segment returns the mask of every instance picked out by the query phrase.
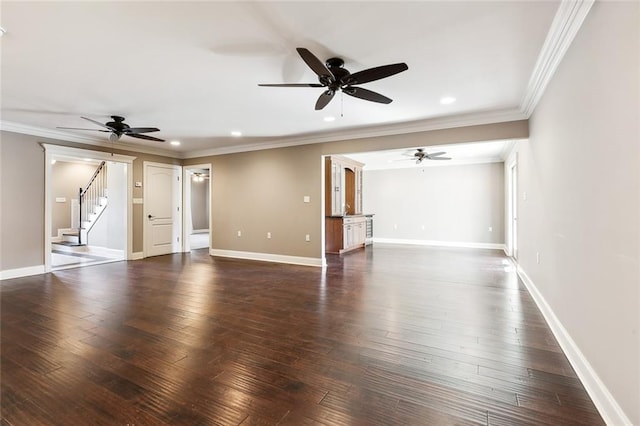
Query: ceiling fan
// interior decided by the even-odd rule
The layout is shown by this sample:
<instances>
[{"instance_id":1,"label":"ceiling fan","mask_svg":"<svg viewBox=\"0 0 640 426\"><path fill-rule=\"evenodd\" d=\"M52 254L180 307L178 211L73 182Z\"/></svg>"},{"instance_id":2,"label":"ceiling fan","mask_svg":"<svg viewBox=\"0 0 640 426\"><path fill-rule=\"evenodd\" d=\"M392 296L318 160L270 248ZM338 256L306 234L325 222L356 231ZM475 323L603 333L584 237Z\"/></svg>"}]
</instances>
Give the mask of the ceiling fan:
<instances>
[{"instance_id":1,"label":"ceiling fan","mask_svg":"<svg viewBox=\"0 0 640 426\"><path fill-rule=\"evenodd\" d=\"M154 127L130 127L128 124L124 123L125 118L120 116L112 115L111 117L113 121L104 124L90 118L82 117L81 118L105 128L107 130L99 129L91 129L68 127L56 127L60 129L83 130L106 132L110 133L109 136L109 142L117 142L123 135L141 139L159 142L165 142L165 140L142 134L146 133L159 131L159 129Z\"/></svg>"},{"instance_id":2,"label":"ceiling fan","mask_svg":"<svg viewBox=\"0 0 640 426\"><path fill-rule=\"evenodd\" d=\"M341 91L347 95L373 102L388 104L393 100L376 92L355 86L388 77L409 69L406 63L398 63L371 68L351 74L344 66L344 61L340 58L330 58L324 63L306 48L296 48L298 53L304 61L318 76L319 83L309 83L259 84L259 86L272 87L323 87L327 89L320 95L315 105L315 110L321 110L331 101L337 91Z\"/></svg>"},{"instance_id":3,"label":"ceiling fan","mask_svg":"<svg viewBox=\"0 0 640 426\"><path fill-rule=\"evenodd\" d=\"M451 157L441 157L447 152L438 152L429 154L422 148L417 148L416 152L411 156L416 160L416 164L420 164L424 159L433 160L451 160ZM410 155L409 153L404 155Z\"/></svg>"}]
</instances>

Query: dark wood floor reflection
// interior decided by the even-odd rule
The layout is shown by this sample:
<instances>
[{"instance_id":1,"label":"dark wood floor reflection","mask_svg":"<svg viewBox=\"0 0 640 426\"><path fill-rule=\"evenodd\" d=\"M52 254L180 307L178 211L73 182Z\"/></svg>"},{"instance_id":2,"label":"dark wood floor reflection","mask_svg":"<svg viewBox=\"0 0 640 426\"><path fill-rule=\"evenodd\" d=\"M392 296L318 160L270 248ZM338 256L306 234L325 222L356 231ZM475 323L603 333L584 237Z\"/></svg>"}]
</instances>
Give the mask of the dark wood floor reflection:
<instances>
[{"instance_id":1,"label":"dark wood floor reflection","mask_svg":"<svg viewBox=\"0 0 640 426\"><path fill-rule=\"evenodd\" d=\"M87 424L155 425L160 424L334 424L477 424L500 425L529 424L604 424L531 298L503 255L498 251L378 245L366 251L330 257L328 269L212 258L203 250L130 262L112 263L1 282L1 424L23 425L52 424L66 425Z\"/></svg>"}]
</instances>

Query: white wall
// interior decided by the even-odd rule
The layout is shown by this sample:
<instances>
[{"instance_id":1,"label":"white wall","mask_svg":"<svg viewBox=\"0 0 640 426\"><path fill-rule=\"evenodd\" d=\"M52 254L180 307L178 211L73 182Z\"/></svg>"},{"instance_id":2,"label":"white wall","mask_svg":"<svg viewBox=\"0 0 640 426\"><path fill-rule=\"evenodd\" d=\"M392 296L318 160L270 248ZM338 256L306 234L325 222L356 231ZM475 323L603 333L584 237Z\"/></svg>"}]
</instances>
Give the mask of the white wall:
<instances>
[{"instance_id":1,"label":"white wall","mask_svg":"<svg viewBox=\"0 0 640 426\"><path fill-rule=\"evenodd\" d=\"M125 250L126 246L126 197L127 193L126 189L126 164L122 163L107 162L107 181L108 199L107 206L98 220L89 233L88 238L88 242L90 246L102 247L119 250Z\"/></svg>"},{"instance_id":2,"label":"white wall","mask_svg":"<svg viewBox=\"0 0 640 426\"><path fill-rule=\"evenodd\" d=\"M517 145L519 168L519 264L576 346L569 350L585 358L584 372L593 372L605 386L594 386L595 392L605 392L596 404L606 405L607 389L633 424L640 425L640 264L639 260L640 248L640 83L640 27L638 2L596 2L555 74L530 120L530 140ZM621 419L613 416L610 424L621 424ZM536 253L540 253L540 264L536 260Z\"/></svg>"},{"instance_id":3,"label":"white wall","mask_svg":"<svg viewBox=\"0 0 640 426\"><path fill-rule=\"evenodd\" d=\"M503 163L490 163L458 166L419 167L399 169L365 171L363 178L363 203L364 213L374 213L374 239L410 240L416 243L462 243L503 245L504 241L504 180Z\"/></svg>"}]
</instances>

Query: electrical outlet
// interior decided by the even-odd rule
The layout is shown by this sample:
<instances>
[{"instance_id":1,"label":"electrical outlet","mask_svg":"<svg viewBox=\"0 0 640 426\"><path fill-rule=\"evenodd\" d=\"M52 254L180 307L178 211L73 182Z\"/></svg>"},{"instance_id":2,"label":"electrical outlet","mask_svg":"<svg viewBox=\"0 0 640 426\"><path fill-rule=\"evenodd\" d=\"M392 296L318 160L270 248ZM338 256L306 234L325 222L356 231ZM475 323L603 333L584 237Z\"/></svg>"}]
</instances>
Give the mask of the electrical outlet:
<instances>
[{"instance_id":1,"label":"electrical outlet","mask_svg":"<svg viewBox=\"0 0 640 426\"><path fill-rule=\"evenodd\" d=\"M537 264L540 264L540 253L538 252L536 252L536 260Z\"/></svg>"},{"instance_id":2,"label":"electrical outlet","mask_svg":"<svg viewBox=\"0 0 640 426\"><path fill-rule=\"evenodd\" d=\"M240 230L237 231L237 236L240 237L242 236L242 234Z\"/></svg>"},{"instance_id":3,"label":"electrical outlet","mask_svg":"<svg viewBox=\"0 0 640 426\"><path fill-rule=\"evenodd\" d=\"M527 192L523 192L523 200L526 201L527 199Z\"/></svg>"},{"instance_id":4,"label":"electrical outlet","mask_svg":"<svg viewBox=\"0 0 640 426\"><path fill-rule=\"evenodd\" d=\"M310 240L310 234L306 234L305 239L305 241L309 242Z\"/></svg>"},{"instance_id":5,"label":"electrical outlet","mask_svg":"<svg viewBox=\"0 0 640 426\"><path fill-rule=\"evenodd\" d=\"M394 230L397 230L398 229L398 225L396 224L393 225Z\"/></svg>"},{"instance_id":6,"label":"electrical outlet","mask_svg":"<svg viewBox=\"0 0 640 426\"><path fill-rule=\"evenodd\" d=\"M425 229L425 225L422 225L421 228L424 232Z\"/></svg>"},{"instance_id":7,"label":"electrical outlet","mask_svg":"<svg viewBox=\"0 0 640 426\"><path fill-rule=\"evenodd\" d=\"M310 201L310 196L304 196L303 198L303 202L305 203L309 203Z\"/></svg>"},{"instance_id":8,"label":"electrical outlet","mask_svg":"<svg viewBox=\"0 0 640 426\"><path fill-rule=\"evenodd\" d=\"M489 227L488 230L490 232L492 232L492 227Z\"/></svg>"},{"instance_id":9,"label":"electrical outlet","mask_svg":"<svg viewBox=\"0 0 640 426\"><path fill-rule=\"evenodd\" d=\"M271 239L271 232L267 232L267 239Z\"/></svg>"}]
</instances>

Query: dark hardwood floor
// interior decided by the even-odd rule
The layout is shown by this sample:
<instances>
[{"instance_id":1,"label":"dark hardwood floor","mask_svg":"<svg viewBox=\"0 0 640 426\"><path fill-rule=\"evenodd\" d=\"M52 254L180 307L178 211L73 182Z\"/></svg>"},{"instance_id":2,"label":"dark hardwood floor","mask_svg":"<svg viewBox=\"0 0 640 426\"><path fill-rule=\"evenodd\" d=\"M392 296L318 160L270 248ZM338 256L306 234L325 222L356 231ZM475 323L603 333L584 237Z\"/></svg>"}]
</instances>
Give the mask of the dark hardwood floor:
<instances>
[{"instance_id":1,"label":"dark hardwood floor","mask_svg":"<svg viewBox=\"0 0 640 426\"><path fill-rule=\"evenodd\" d=\"M106 264L5 281L1 285L1 424L28 425L289 424L371 425L376 424L478 424L497 425L542 424L604 424L527 291L502 253L495 251L378 245L343 256L330 256L328 269L213 258L204 250L137 261Z\"/></svg>"}]
</instances>

